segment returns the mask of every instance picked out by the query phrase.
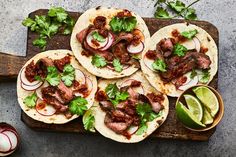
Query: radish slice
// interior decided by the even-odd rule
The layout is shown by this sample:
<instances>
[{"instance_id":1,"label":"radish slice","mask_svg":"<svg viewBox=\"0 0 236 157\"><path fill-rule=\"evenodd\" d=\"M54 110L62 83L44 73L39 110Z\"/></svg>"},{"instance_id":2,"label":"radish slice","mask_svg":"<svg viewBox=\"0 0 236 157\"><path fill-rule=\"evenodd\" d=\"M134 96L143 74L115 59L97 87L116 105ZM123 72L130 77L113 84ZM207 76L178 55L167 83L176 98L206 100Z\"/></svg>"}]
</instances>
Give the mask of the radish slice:
<instances>
[{"instance_id":1,"label":"radish slice","mask_svg":"<svg viewBox=\"0 0 236 157\"><path fill-rule=\"evenodd\" d=\"M182 45L188 49L188 50L192 50L195 49L195 42L191 39L189 40L187 40L184 42L180 44Z\"/></svg>"},{"instance_id":2,"label":"radish slice","mask_svg":"<svg viewBox=\"0 0 236 157\"><path fill-rule=\"evenodd\" d=\"M26 67L24 67L20 72L20 79L22 82L24 84L28 86L34 86L38 84L39 83L41 82L37 80L32 82L29 82L25 75L25 73Z\"/></svg>"},{"instance_id":3,"label":"radish slice","mask_svg":"<svg viewBox=\"0 0 236 157\"><path fill-rule=\"evenodd\" d=\"M32 91L40 87L43 83L44 82L39 82L38 84L30 86L31 85L26 85L22 82L21 81L21 86L24 90L28 91Z\"/></svg>"},{"instance_id":4,"label":"radish slice","mask_svg":"<svg viewBox=\"0 0 236 157\"><path fill-rule=\"evenodd\" d=\"M97 30L94 30L92 31L87 35L86 40L87 44L92 48L95 49L99 49L103 48L108 44L109 38L107 37L104 42L100 42L96 40L96 41L98 44L98 45L95 44L91 41L96 39L93 38L93 33L97 32Z\"/></svg>"},{"instance_id":5,"label":"radish slice","mask_svg":"<svg viewBox=\"0 0 236 157\"><path fill-rule=\"evenodd\" d=\"M50 116L56 113L56 109L51 105L46 104L46 102L42 101L44 100L38 99L37 102L36 107L36 111L40 114L44 116Z\"/></svg>"},{"instance_id":6,"label":"radish slice","mask_svg":"<svg viewBox=\"0 0 236 157\"><path fill-rule=\"evenodd\" d=\"M91 80L91 78L90 80L87 76L86 79L86 83L88 90L87 88L88 92L87 91L85 95L81 94L83 93L78 92L74 92L75 97L76 96L80 96L84 98L88 97L90 94L93 88L93 84Z\"/></svg>"},{"instance_id":7,"label":"radish slice","mask_svg":"<svg viewBox=\"0 0 236 157\"><path fill-rule=\"evenodd\" d=\"M195 44L195 48L197 52L200 52L201 44L198 38L196 37L194 37L193 40Z\"/></svg>"},{"instance_id":8,"label":"radish slice","mask_svg":"<svg viewBox=\"0 0 236 157\"><path fill-rule=\"evenodd\" d=\"M132 44L131 44L127 46L127 50L128 52L133 54L137 54L142 52L144 48L144 44L142 41L136 46L135 46Z\"/></svg>"},{"instance_id":9,"label":"radish slice","mask_svg":"<svg viewBox=\"0 0 236 157\"><path fill-rule=\"evenodd\" d=\"M76 69L75 72L75 80L79 82L81 84L85 84L86 83L86 79L84 74L80 69Z\"/></svg>"},{"instance_id":10,"label":"radish slice","mask_svg":"<svg viewBox=\"0 0 236 157\"><path fill-rule=\"evenodd\" d=\"M130 135L134 134L138 129L140 127L136 126L130 126L127 131L129 134Z\"/></svg>"},{"instance_id":11,"label":"radish slice","mask_svg":"<svg viewBox=\"0 0 236 157\"><path fill-rule=\"evenodd\" d=\"M145 53L143 60L143 61L147 68L148 67L150 70L155 71L152 67L152 65L154 62L154 60L149 59L145 56L147 55Z\"/></svg>"},{"instance_id":12,"label":"radish slice","mask_svg":"<svg viewBox=\"0 0 236 157\"><path fill-rule=\"evenodd\" d=\"M109 33L108 36L108 42L105 47L99 49L102 51L104 51L111 47L111 46L114 41L114 37L112 33Z\"/></svg>"},{"instance_id":13,"label":"radish slice","mask_svg":"<svg viewBox=\"0 0 236 157\"><path fill-rule=\"evenodd\" d=\"M11 147L11 142L9 138L6 134L2 133L0 133L0 152L2 153L6 153L10 151L12 146Z\"/></svg>"},{"instance_id":14,"label":"radish slice","mask_svg":"<svg viewBox=\"0 0 236 157\"><path fill-rule=\"evenodd\" d=\"M11 150L14 150L16 148L18 141L16 133L12 131L8 130L4 131L3 133L8 136L12 145Z\"/></svg>"},{"instance_id":15,"label":"radish slice","mask_svg":"<svg viewBox=\"0 0 236 157\"><path fill-rule=\"evenodd\" d=\"M49 85L50 84L46 81L45 81L42 86L37 89L36 88L36 93L37 97L41 99L42 100L43 100L42 95L42 88L48 87Z\"/></svg>"},{"instance_id":16,"label":"radish slice","mask_svg":"<svg viewBox=\"0 0 236 157\"><path fill-rule=\"evenodd\" d=\"M183 91L193 86L198 84L198 77L196 76L192 79L189 77L187 77L187 81L182 85L178 88L178 89Z\"/></svg>"},{"instance_id":17,"label":"radish slice","mask_svg":"<svg viewBox=\"0 0 236 157\"><path fill-rule=\"evenodd\" d=\"M143 86L141 85L138 87L132 87L132 89L135 93L144 94L145 93L144 90ZM126 80L120 84L120 88L123 87L131 85L132 81L137 81L133 79L128 79Z\"/></svg>"}]
</instances>

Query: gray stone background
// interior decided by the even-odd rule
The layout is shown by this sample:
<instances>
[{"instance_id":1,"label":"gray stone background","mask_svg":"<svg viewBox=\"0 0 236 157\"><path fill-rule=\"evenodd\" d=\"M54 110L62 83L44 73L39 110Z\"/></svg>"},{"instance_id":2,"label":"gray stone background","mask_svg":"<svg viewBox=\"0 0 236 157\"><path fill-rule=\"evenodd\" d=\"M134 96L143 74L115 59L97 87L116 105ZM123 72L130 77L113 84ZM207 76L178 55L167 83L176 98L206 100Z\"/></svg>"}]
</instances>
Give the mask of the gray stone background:
<instances>
[{"instance_id":1,"label":"gray stone background","mask_svg":"<svg viewBox=\"0 0 236 157\"><path fill-rule=\"evenodd\" d=\"M80 135L76 134L64 133L38 132L32 130L25 126L20 119L20 107L18 106L16 94L16 83L12 82L6 83L0 82L0 121L8 122L17 128L21 137L21 143L20 148L11 156L32 157L55 157L88 156L171 156L235 156L236 152L236 109L235 105L236 99L236 45L236 0L202 0L194 5L197 11L199 19L208 21L214 24L219 29L220 35L220 44L219 51L220 55L219 62L219 90L223 97L225 104L225 114L215 133L208 142L181 141L171 140L149 139L137 144L123 144L117 143L100 136ZM156 1L136 0L112 0L108 1L104 0L77 0L73 1L59 0L0 0L0 51L17 55L25 55L26 47L26 28L21 25L22 20L31 12L37 9L44 8L50 8L50 6L61 6L70 11L77 11L81 12L93 7L100 5L117 7L130 9L145 17L152 17L155 10L153 6ZM188 3L194 0L183 1Z\"/></svg>"}]
</instances>

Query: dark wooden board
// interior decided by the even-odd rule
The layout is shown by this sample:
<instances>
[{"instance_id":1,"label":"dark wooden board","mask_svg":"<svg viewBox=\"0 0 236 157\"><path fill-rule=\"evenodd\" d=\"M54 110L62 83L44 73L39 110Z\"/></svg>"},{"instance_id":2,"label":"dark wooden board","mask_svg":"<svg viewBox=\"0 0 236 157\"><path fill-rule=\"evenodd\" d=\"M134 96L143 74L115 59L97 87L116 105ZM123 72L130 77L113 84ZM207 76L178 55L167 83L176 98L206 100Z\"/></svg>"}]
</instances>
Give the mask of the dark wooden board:
<instances>
[{"instance_id":1,"label":"dark wooden board","mask_svg":"<svg viewBox=\"0 0 236 157\"><path fill-rule=\"evenodd\" d=\"M169 103L170 110L167 119L164 124L151 135L153 137L171 139L192 140L203 141L208 140L215 131L216 128L205 132L195 132L185 129L182 125L177 119L175 112L175 106L176 98L169 97L170 105ZM38 37L37 34L32 32L28 30L27 41L27 55L24 57L13 56L0 53L0 80L5 80L16 79L18 73L23 64L30 58L41 51L32 45L32 41ZM45 124L34 120L29 117L23 112L22 113L21 118L24 123L31 128L42 131L52 131L67 132L86 133L84 129L80 118L72 121L66 124L59 125L51 124ZM46 50L57 49L71 49L69 44L70 40L70 36L65 36L61 34L58 34L51 38L51 39L48 43ZM163 20L152 18L144 18L147 25L151 34L151 35L161 28L168 25L181 22L184 22L184 20L175 19L173 20ZM216 27L210 23L205 21L188 21L206 30L213 38L218 45L219 38L218 31ZM33 17L36 15L46 14L47 10L41 10L43 9L30 13L29 17ZM209 85L217 89L218 76L217 74ZM70 12L70 14L76 21L80 14L80 13Z\"/></svg>"}]
</instances>

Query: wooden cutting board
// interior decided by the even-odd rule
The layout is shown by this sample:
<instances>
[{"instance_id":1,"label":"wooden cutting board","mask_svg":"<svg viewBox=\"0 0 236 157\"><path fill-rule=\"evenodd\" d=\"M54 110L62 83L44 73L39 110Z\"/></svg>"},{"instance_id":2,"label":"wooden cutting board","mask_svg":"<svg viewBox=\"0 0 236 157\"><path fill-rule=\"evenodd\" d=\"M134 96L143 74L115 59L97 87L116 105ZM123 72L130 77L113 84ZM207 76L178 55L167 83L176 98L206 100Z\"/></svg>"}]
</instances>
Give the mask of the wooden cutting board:
<instances>
[{"instance_id":1,"label":"wooden cutting board","mask_svg":"<svg viewBox=\"0 0 236 157\"><path fill-rule=\"evenodd\" d=\"M185 129L182 125L177 119L175 112L175 106L176 98L169 97L170 104L169 105L170 109L167 119L162 126L155 131L151 136L152 137L171 139L192 140L203 141L208 140L215 131L216 128L205 132L195 132ZM0 53L0 80L3 81L16 80L16 78L20 69L29 58L40 52L40 49L32 45L32 41L38 37L38 35L28 30L27 39L27 52L25 57L14 56ZM22 111L21 117L22 121L28 126L36 130L45 131L73 132L80 133L87 133L83 128L81 118L72 121L66 124L61 125L49 124L45 124L34 120L29 117ZM46 50L57 49L70 49L70 36L66 36L61 34L57 34L49 40ZM163 20L152 18L144 18L145 21L149 29L151 35L161 28L168 25L181 22L184 22L184 20L176 20L178 19L170 20ZM213 38L218 46L219 37L217 28L209 22L203 21L188 21L206 30ZM43 9L32 12L28 16L32 18L36 15L42 15L47 13L47 10ZM213 80L211 81L210 86L217 88L218 75L217 73ZM71 17L77 20L81 13L70 12Z\"/></svg>"}]
</instances>

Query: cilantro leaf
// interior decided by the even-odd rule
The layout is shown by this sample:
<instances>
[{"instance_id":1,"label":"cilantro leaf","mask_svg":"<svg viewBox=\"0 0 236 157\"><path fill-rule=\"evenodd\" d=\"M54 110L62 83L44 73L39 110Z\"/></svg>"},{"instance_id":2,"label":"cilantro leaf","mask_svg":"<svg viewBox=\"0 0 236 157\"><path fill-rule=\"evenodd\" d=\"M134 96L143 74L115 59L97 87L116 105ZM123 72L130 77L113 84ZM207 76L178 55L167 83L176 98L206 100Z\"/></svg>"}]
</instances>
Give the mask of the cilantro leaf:
<instances>
[{"instance_id":1,"label":"cilantro leaf","mask_svg":"<svg viewBox=\"0 0 236 157\"><path fill-rule=\"evenodd\" d=\"M164 61L160 59L156 59L152 64L152 68L155 70L159 71L164 72L166 71L166 67L167 67Z\"/></svg>"},{"instance_id":2,"label":"cilantro leaf","mask_svg":"<svg viewBox=\"0 0 236 157\"><path fill-rule=\"evenodd\" d=\"M96 54L96 56L95 54L92 58L92 62L91 63L97 67L103 67L107 65L107 63L104 57L101 56Z\"/></svg>"},{"instance_id":3,"label":"cilantro leaf","mask_svg":"<svg viewBox=\"0 0 236 157\"><path fill-rule=\"evenodd\" d=\"M105 91L107 95L110 99L114 99L116 95L117 92L119 92L119 90L116 84L108 84L108 85L105 89Z\"/></svg>"},{"instance_id":4,"label":"cilantro leaf","mask_svg":"<svg viewBox=\"0 0 236 157\"><path fill-rule=\"evenodd\" d=\"M71 86L75 78L75 70L73 66L69 64L68 64L64 66L63 73L61 78L63 82L64 82L66 86Z\"/></svg>"},{"instance_id":5,"label":"cilantro leaf","mask_svg":"<svg viewBox=\"0 0 236 157\"><path fill-rule=\"evenodd\" d=\"M107 40L102 36L96 31L95 30L92 34L93 39L97 40L99 42L104 42Z\"/></svg>"},{"instance_id":6,"label":"cilantro leaf","mask_svg":"<svg viewBox=\"0 0 236 157\"><path fill-rule=\"evenodd\" d=\"M199 82L203 83L207 83L209 81L210 77L210 72L207 70L202 70L202 74L201 72Z\"/></svg>"},{"instance_id":7,"label":"cilantro leaf","mask_svg":"<svg viewBox=\"0 0 236 157\"><path fill-rule=\"evenodd\" d=\"M187 53L187 48L184 46L178 43L174 45L174 54L180 56L185 56L186 51Z\"/></svg>"},{"instance_id":8,"label":"cilantro leaf","mask_svg":"<svg viewBox=\"0 0 236 157\"><path fill-rule=\"evenodd\" d=\"M25 98L24 98L23 102L27 107L32 108L36 105L37 96L36 93L32 93L34 94L28 96Z\"/></svg>"},{"instance_id":9,"label":"cilantro leaf","mask_svg":"<svg viewBox=\"0 0 236 157\"><path fill-rule=\"evenodd\" d=\"M48 16L51 17L56 17L56 18L58 22L62 22L67 19L68 14L67 13L62 7L52 7L48 12Z\"/></svg>"},{"instance_id":10,"label":"cilantro leaf","mask_svg":"<svg viewBox=\"0 0 236 157\"><path fill-rule=\"evenodd\" d=\"M36 15L35 17L35 21L39 26L40 27L43 29L48 29L48 28L50 25L50 19L48 18L44 15Z\"/></svg>"},{"instance_id":11,"label":"cilantro leaf","mask_svg":"<svg viewBox=\"0 0 236 157\"><path fill-rule=\"evenodd\" d=\"M56 68L57 67L52 66L48 66L50 67L47 67L47 71L48 73L46 79L51 86L57 86L60 82L60 76Z\"/></svg>"},{"instance_id":12,"label":"cilantro leaf","mask_svg":"<svg viewBox=\"0 0 236 157\"><path fill-rule=\"evenodd\" d=\"M188 8L184 17L185 19L190 20L197 20L197 15L195 9L191 8Z\"/></svg>"},{"instance_id":13,"label":"cilantro leaf","mask_svg":"<svg viewBox=\"0 0 236 157\"><path fill-rule=\"evenodd\" d=\"M95 120L94 116L92 112L92 110L90 110L86 111L86 112L83 116L83 117L82 121L85 129L86 130L93 132L95 132L94 126Z\"/></svg>"},{"instance_id":14,"label":"cilantro leaf","mask_svg":"<svg viewBox=\"0 0 236 157\"><path fill-rule=\"evenodd\" d=\"M192 79L196 76L197 76L197 71L196 73L195 69L193 69L190 75L191 80Z\"/></svg>"},{"instance_id":15,"label":"cilantro leaf","mask_svg":"<svg viewBox=\"0 0 236 157\"><path fill-rule=\"evenodd\" d=\"M123 31L127 32L131 32L135 27L137 23L137 21L136 17L132 16L130 17L122 17L124 18L113 17L109 23L110 27L111 27L112 31L117 33Z\"/></svg>"},{"instance_id":16,"label":"cilantro leaf","mask_svg":"<svg viewBox=\"0 0 236 157\"><path fill-rule=\"evenodd\" d=\"M148 113L152 112L152 109L150 105L146 103L142 104L138 104L136 107L136 110L137 114L141 116L142 117L143 117Z\"/></svg>"},{"instance_id":17,"label":"cilantro leaf","mask_svg":"<svg viewBox=\"0 0 236 157\"><path fill-rule=\"evenodd\" d=\"M42 81L42 78L38 75L37 74L34 78L35 80Z\"/></svg>"},{"instance_id":18,"label":"cilantro leaf","mask_svg":"<svg viewBox=\"0 0 236 157\"><path fill-rule=\"evenodd\" d=\"M115 71L120 72L123 70L123 67L120 62L119 59L114 59L113 61L113 65L115 69Z\"/></svg>"},{"instance_id":19,"label":"cilantro leaf","mask_svg":"<svg viewBox=\"0 0 236 157\"><path fill-rule=\"evenodd\" d=\"M36 46L37 46L42 49L44 50L46 47L47 42L45 38L37 38L39 39L35 39L33 42L33 45Z\"/></svg>"},{"instance_id":20,"label":"cilantro leaf","mask_svg":"<svg viewBox=\"0 0 236 157\"><path fill-rule=\"evenodd\" d=\"M180 34L186 38L191 39L199 32L195 29L193 30L185 31Z\"/></svg>"},{"instance_id":21,"label":"cilantro leaf","mask_svg":"<svg viewBox=\"0 0 236 157\"><path fill-rule=\"evenodd\" d=\"M88 109L86 105L88 104L87 100L79 96L78 96L69 103L69 110L72 114L83 115L86 110Z\"/></svg>"},{"instance_id":22,"label":"cilantro leaf","mask_svg":"<svg viewBox=\"0 0 236 157\"><path fill-rule=\"evenodd\" d=\"M157 8L154 15L155 18L164 18L162 19L172 18L167 11L167 10L161 7L157 7Z\"/></svg>"},{"instance_id":23,"label":"cilantro leaf","mask_svg":"<svg viewBox=\"0 0 236 157\"><path fill-rule=\"evenodd\" d=\"M116 106L118 104L122 101L126 100L129 96L129 93L127 92L119 92L119 91L115 94L115 98L111 99L112 98L108 99L112 102L112 104Z\"/></svg>"},{"instance_id":24,"label":"cilantro leaf","mask_svg":"<svg viewBox=\"0 0 236 157\"><path fill-rule=\"evenodd\" d=\"M172 1L168 2L169 6L174 10L179 13L185 9L185 4L182 2L178 0L176 1Z\"/></svg>"},{"instance_id":25,"label":"cilantro leaf","mask_svg":"<svg viewBox=\"0 0 236 157\"><path fill-rule=\"evenodd\" d=\"M32 19L31 18L27 18L23 20L22 24L27 27L30 27L31 32L32 31L36 31L34 30L38 29L37 23Z\"/></svg>"},{"instance_id":26,"label":"cilantro leaf","mask_svg":"<svg viewBox=\"0 0 236 157\"><path fill-rule=\"evenodd\" d=\"M147 124L141 124L139 127L139 128L136 133L136 135L141 135L146 132L147 128L148 128Z\"/></svg>"}]
</instances>

